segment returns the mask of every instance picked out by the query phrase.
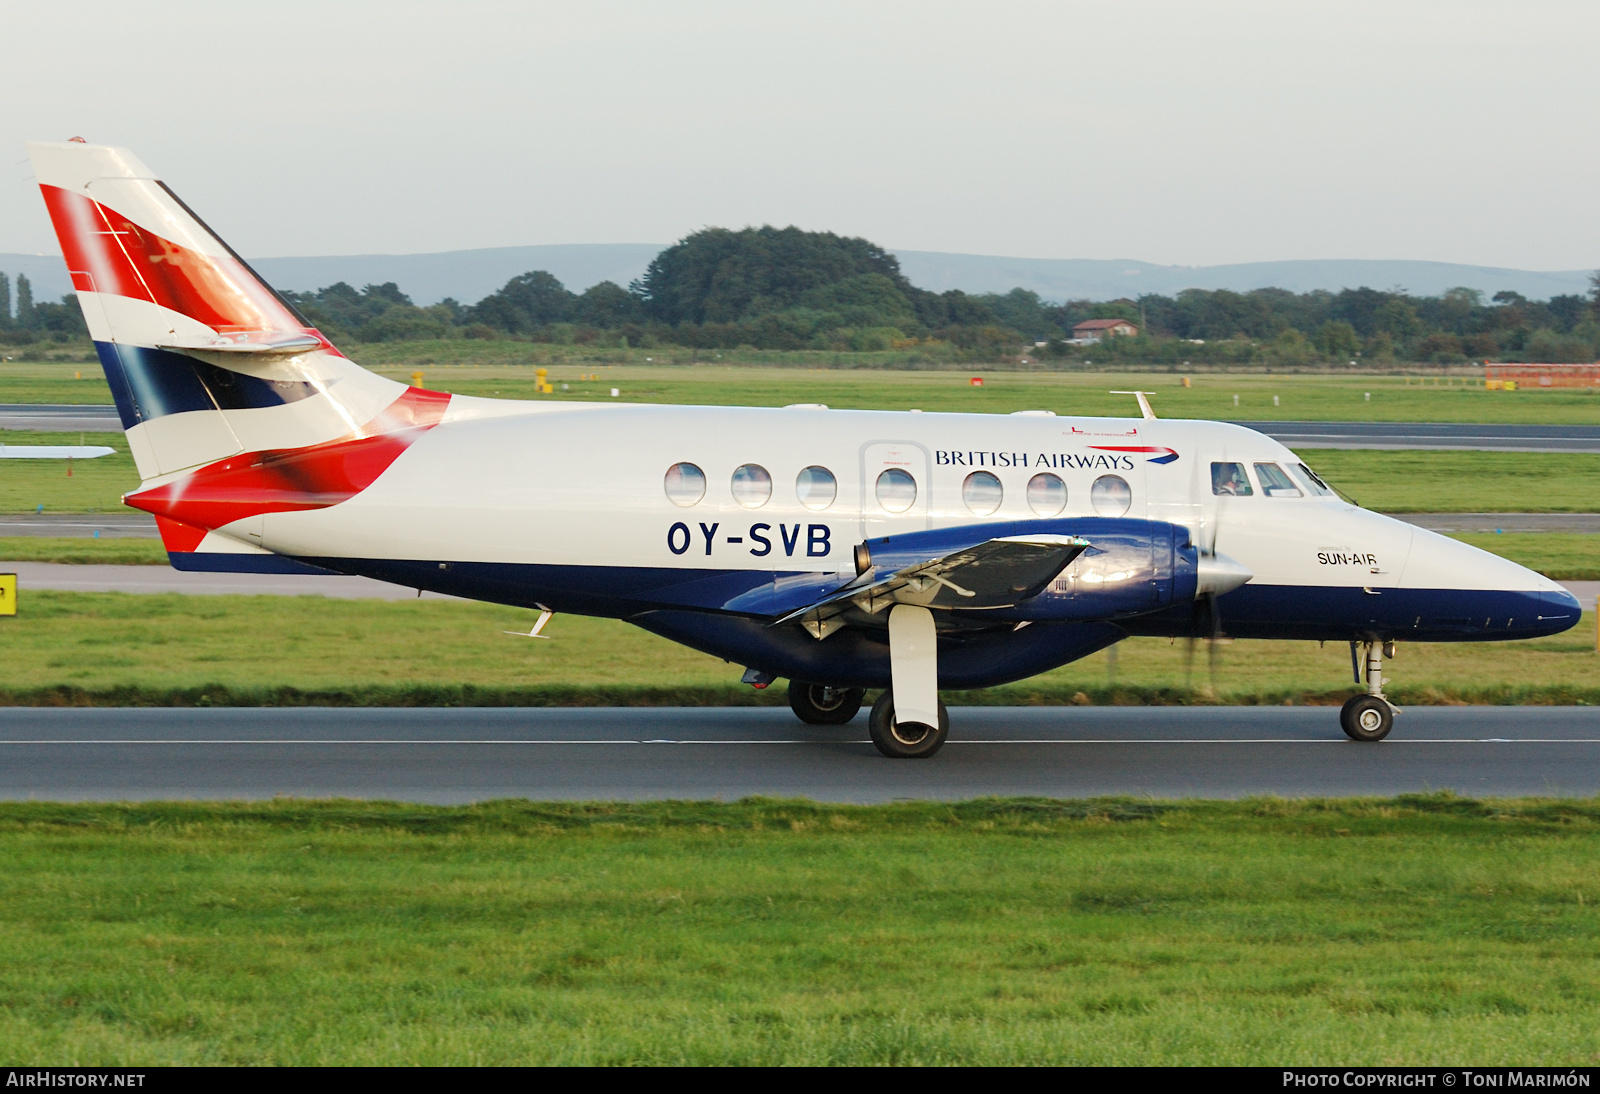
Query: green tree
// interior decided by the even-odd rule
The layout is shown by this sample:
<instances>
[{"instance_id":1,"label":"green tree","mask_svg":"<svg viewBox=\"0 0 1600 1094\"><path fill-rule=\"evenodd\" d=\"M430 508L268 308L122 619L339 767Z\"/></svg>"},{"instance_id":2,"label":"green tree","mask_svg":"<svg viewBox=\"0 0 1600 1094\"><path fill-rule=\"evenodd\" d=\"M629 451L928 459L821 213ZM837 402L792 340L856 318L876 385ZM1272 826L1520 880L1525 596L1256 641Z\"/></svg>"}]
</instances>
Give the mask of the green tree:
<instances>
[{"instance_id":1,"label":"green tree","mask_svg":"<svg viewBox=\"0 0 1600 1094\"><path fill-rule=\"evenodd\" d=\"M1316 334L1315 343L1319 351L1329 357L1340 359L1351 359L1360 351L1360 341L1355 330L1350 323L1342 320L1329 320L1321 325Z\"/></svg>"},{"instance_id":2,"label":"green tree","mask_svg":"<svg viewBox=\"0 0 1600 1094\"><path fill-rule=\"evenodd\" d=\"M573 321L581 325L604 329L612 329L639 322L644 318L641 301L634 295L612 281L602 281L586 290L577 300L573 312Z\"/></svg>"},{"instance_id":3,"label":"green tree","mask_svg":"<svg viewBox=\"0 0 1600 1094\"><path fill-rule=\"evenodd\" d=\"M906 328L915 322L912 303L891 279L881 274L858 274L804 293L798 302L801 307L838 316L834 326Z\"/></svg>"},{"instance_id":4,"label":"green tree","mask_svg":"<svg viewBox=\"0 0 1600 1094\"><path fill-rule=\"evenodd\" d=\"M34 308L31 283L25 275L19 274L16 280L17 300L15 326L19 329L26 330L31 329L34 325Z\"/></svg>"},{"instance_id":5,"label":"green tree","mask_svg":"<svg viewBox=\"0 0 1600 1094\"><path fill-rule=\"evenodd\" d=\"M1395 338L1410 338L1421 334L1426 330L1418 315L1416 308L1400 296L1393 296L1377 309L1374 319L1378 332L1386 333Z\"/></svg>"},{"instance_id":6,"label":"green tree","mask_svg":"<svg viewBox=\"0 0 1600 1094\"><path fill-rule=\"evenodd\" d=\"M546 271L533 271L513 278L500 290L467 309L464 317L468 323L480 323L499 330L515 334L529 333L552 324L571 322L579 299L566 289L558 279Z\"/></svg>"},{"instance_id":7,"label":"green tree","mask_svg":"<svg viewBox=\"0 0 1600 1094\"><path fill-rule=\"evenodd\" d=\"M636 287L651 319L668 324L735 323L797 306L805 293L863 274L880 274L902 291L909 289L894 256L866 239L842 237L830 232L807 232L793 226L781 229L769 225L737 231L712 227L692 234L657 255Z\"/></svg>"},{"instance_id":8,"label":"green tree","mask_svg":"<svg viewBox=\"0 0 1600 1094\"><path fill-rule=\"evenodd\" d=\"M4 272L0 272L0 329L8 328L11 324L11 288L9 278Z\"/></svg>"}]
</instances>

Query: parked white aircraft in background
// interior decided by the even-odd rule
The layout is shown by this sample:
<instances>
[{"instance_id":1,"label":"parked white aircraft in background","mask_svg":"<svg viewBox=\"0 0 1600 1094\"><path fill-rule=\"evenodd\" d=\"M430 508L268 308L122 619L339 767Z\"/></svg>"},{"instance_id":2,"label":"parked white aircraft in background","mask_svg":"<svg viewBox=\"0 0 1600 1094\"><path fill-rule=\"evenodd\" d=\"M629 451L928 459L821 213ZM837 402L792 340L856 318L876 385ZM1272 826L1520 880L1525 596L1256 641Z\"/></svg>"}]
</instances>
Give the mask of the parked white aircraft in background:
<instances>
[{"instance_id":1,"label":"parked white aircraft in background","mask_svg":"<svg viewBox=\"0 0 1600 1094\"><path fill-rule=\"evenodd\" d=\"M156 515L173 566L193 570L342 572L509 605L618 618L747 667L748 683L790 678L793 710L808 723L848 722L870 688L885 688L869 719L873 742L889 757L931 756L949 731L938 687L980 688L1033 676L1133 635L1346 640L1368 687L1341 711L1342 728L1355 740L1378 741L1393 727L1381 666L1395 641L1495 641L1559 633L1578 622L1579 602L1552 580L1478 549L1345 503L1283 445L1249 429L1207 421L1061 417L1045 411L995 415L534 402L480 399L411 388L358 368L264 282L127 150L70 142L29 144L33 164L143 481L124 502Z\"/></svg>"}]
</instances>

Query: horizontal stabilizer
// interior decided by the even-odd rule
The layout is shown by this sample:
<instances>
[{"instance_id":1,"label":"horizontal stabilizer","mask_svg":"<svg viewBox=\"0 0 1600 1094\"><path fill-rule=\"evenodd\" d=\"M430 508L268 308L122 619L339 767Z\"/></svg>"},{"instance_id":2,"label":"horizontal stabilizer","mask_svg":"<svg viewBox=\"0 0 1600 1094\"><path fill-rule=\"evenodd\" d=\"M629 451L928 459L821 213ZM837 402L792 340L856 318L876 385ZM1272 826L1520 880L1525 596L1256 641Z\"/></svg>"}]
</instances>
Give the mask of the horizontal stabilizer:
<instances>
[{"instance_id":1,"label":"horizontal stabilizer","mask_svg":"<svg viewBox=\"0 0 1600 1094\"><path fill-rule=\"evenodd\" d=\"M0 442L0 459L92 459L113 454L116 450L110 447L94 445L7 445Z\"/></svg>"},{"instance_id":2,"label":"horizontal stabilizer","mask_svg":"<svg viewBox=\"0 0 1600 1094\"><path fill-rule=\"evenodd\" d=\"M320 348L323 344L319 338L309 335L275 334L270 332L265 335L257 334L232 336L219 335L214 339L200 338L159 343L156 348L181 352L198 351L235 354L270 355L291 355L303 353Z\"/></svg>"}]
</instances>

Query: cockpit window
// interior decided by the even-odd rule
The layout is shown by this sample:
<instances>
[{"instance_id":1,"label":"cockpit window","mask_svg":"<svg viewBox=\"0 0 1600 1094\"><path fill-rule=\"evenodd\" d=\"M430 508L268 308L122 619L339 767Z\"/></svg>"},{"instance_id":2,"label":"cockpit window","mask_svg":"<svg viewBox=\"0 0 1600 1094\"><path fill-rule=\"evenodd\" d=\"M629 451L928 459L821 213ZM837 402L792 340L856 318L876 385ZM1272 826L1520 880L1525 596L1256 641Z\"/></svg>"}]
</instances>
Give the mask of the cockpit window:
<instances>
[{"instance_id":1,"label":"cockpit window","mask_svg":"<svg viewBox=\"0 0 1600 1094\"><path fill-rule=\"evenodd\" d=\"M1291 464L1290 469L1306 488L1307 492L1313 496L1331 496L1335 493L1325 482L1303 463Z\"/></svg>"},{"instance_id":2,"label":"cockpit window","mask_svg":"<svg viewBox=\"0 0 1600 1094\"><path fill-rule=\"evenodd\" d=\"M1285 471L1275 463L1258 463L1254 466L1264 494L1268 497L1302 497L1302 492L1293 482Z\"/></svg>"},{"instance_id":3,"label":"cockpit window","mask_svg":"<svg viewBox=\"0 0 1600 1094\"><path fill-rule=\"evenodd\" d=\"M1225 496L1247 496L1253 494L1253 490L1242 463L1228 462L1212 462L1211 467L1212 490L1214 495Z\"/></svg>"}]
</instances>

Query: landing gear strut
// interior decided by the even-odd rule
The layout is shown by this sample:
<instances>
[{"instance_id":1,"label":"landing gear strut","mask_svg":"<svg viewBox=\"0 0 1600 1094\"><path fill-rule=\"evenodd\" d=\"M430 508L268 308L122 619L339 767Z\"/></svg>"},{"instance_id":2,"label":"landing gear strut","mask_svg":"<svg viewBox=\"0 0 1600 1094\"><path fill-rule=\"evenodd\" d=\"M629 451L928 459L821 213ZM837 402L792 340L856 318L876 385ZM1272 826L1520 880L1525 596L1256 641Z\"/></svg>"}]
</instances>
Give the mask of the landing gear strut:
<instances>
[{"instance_id":1,"label":"landing gear strut","mask_svg":"<svg viewBox=\"0 0 1600 1094\"><path fill-rule=\"evenodd\" d=\"M1367 694L1356 696L1347 701L1341 710L1340 719L1342 730L1353 740L1365 742L1381 741L1392 730L1396 709L1383 694L1382 687L1386 681L1382 675L1383 658L1395 656L1393 642L1366 641L1360 644L1365 653L1366 682ZM1361 681L1356 641L1351 641L1352 666L1358 685Z\"/></svg>"},{"instance_id":2,"label":"landing gear strut","mask_svg":"<svg viewBox=\"0 0 1600 1094\"><path fill-rule=\"evenodd\" d=\"M927 758L935 754L948 736L949 718L944 704L937 698L937 634L932 614L928 608L901 603L891 608L888 622L892 687L884 691L874 704L868 726L874 744L883 755L892 758Z\"/></svg>"},{"instance_id":3,"label":"landing gear strut","mask_svg":"<svg viewBox=\"0 0 1600 1094\"><path fill-rule=\"evenodd\" d=\"M864 688L839 688L799 681L791 680L789 688L789 699L792 710L799 719L810 725L842 725L851 721L857 714L864 700Z\"/></svg>"}]
</instances>

